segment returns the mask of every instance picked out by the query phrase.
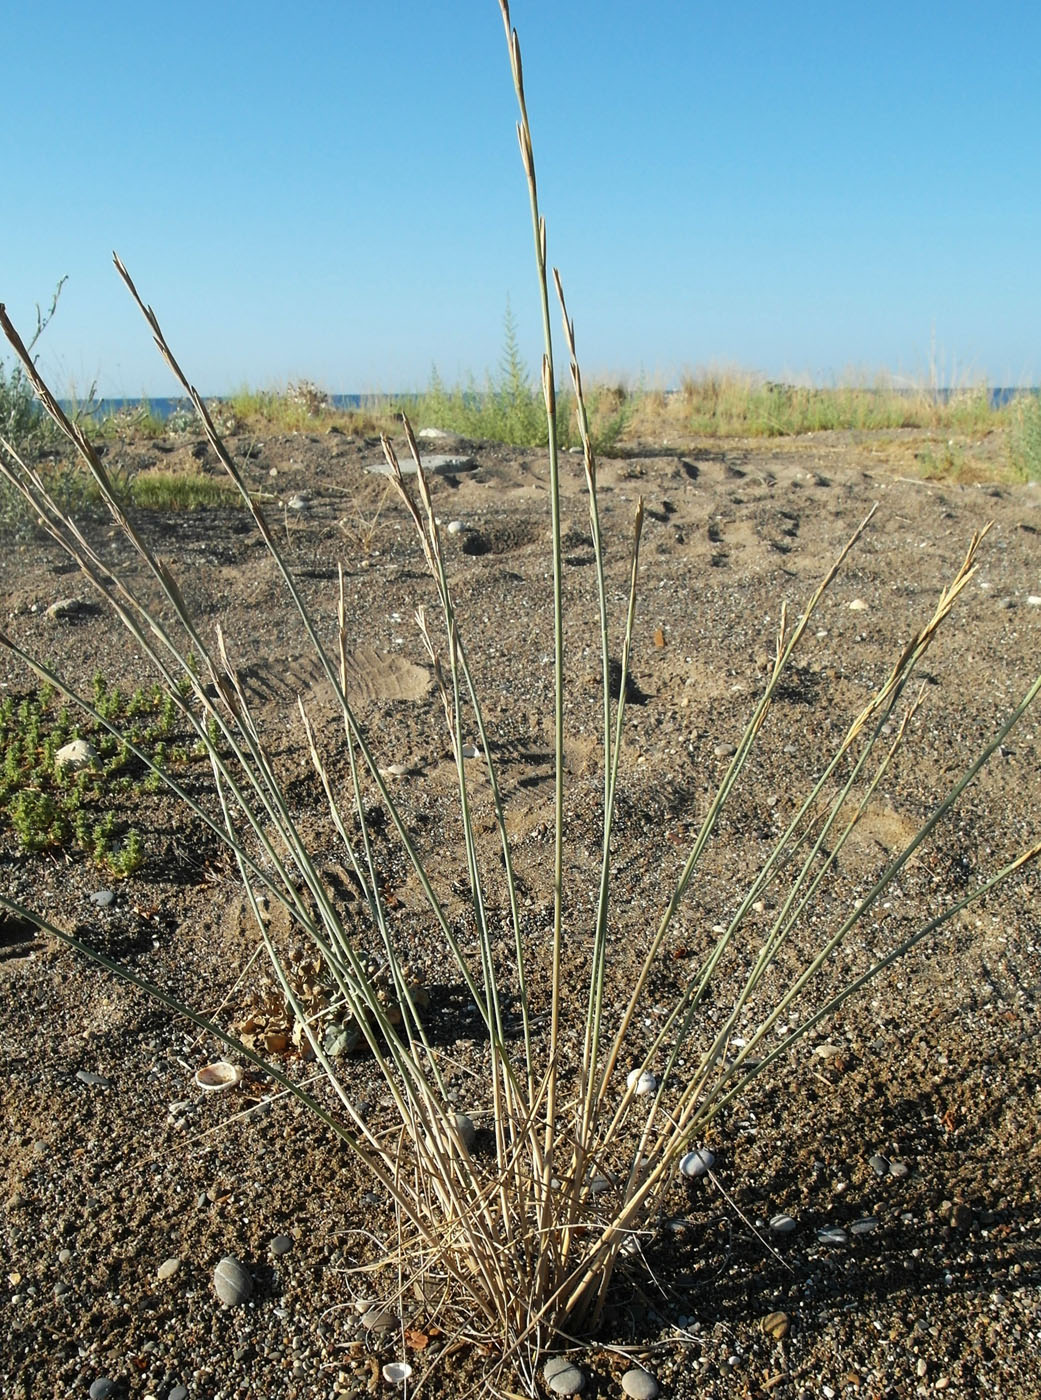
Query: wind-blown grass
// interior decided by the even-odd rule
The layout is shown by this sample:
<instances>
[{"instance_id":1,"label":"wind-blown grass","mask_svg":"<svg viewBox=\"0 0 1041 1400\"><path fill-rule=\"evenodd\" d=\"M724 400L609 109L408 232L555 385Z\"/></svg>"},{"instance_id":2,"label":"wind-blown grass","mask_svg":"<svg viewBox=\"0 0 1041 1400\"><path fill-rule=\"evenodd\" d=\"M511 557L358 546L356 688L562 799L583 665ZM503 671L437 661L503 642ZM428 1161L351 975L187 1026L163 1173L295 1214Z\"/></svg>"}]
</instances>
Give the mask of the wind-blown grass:
<instances>
[{"instance_id":1,"label":"wind-blown grass","mask_svg":"<svg viewBox=\"0 0 1041 1400\"><path fill-rule=\"evenodd\" d=\"M414 492L388 439L383 449L435 586L439 617L416 614L442 704L456 769L461 857L469 875L465 929L448 911L350 701L346 609L341 577L338 650L325 647L272 527L248 489L205 403L190 384L121 261L117 269L280 572L291 607L337 699L350 782L344 793L301 701L300 728L335 832L368 911L367 943L346 921L300 831L219 628L211 640L188 611L173 572L142 536L82 427L70 422L35 368L2 307L0 321L46 411L77 450L107 509L138 552L160 603L112 570L50 493L46 479L5 443L2 470L124 625L209 757L218 808L207 812L164 770L158 777L205 822L234 858L275 978L324 1076L324 1091L311 1093L275 1063L264 1066L342 1140L395 1202L400 1227L383 1296L392 1304L406 1278L436 1279L455 1332L492 1345L496 1364L519 1371L530 1389L538 1355L596 1328L617 1270L639 1266L638 1239L650 1231L678 1170L719 1112L856 990L1041 853L1036 844L915 929L876 951L849 982L828 981L833 952L870 921L882 898L1041 690L1041 675L905 847L841 913L820 913L847 841L914 728L916 669L974 573L985 530L979 533L876 692L827 755L772 850L653 1032L642 1021L657 961L823 595L870 519L864 521L795 620L782 611L767 681L672 888L661 892L660 912L618 1018L607 1014L614 942L627 917L612 898L612 841L626 721L625 685L615 698L610 660L617 650L627 674L637 602L642 509L635 512L629 589L620 628L609 601L589 413L560 279L548 264L517 38L505 0L500 1L520 115L517 134L529 190L544 348L540 379L549 465L554 654L554 804L549 989L536 995L498 773L442 548L436 505L409 422L404 435L417 470ZM559 482L560 432L552 331L551 277L563 320L578 437L581 441L597 582L601 695L602 829L598 877L589 902L572 889L565 845L564 593ZM427 1010L386 905L373 813L378 808L422 892L430 926L480 1015L479 1075L465 1116L450 1095ZM399 1127L390 1139L361 1114L326 1036L332 1022L350 1025L371 1052ZM330 1004L317 1012L304 1000L260 906L260 894L282 903L322 966ZM252 1063L258 1054L202 1015L21 908L51 933L186 1015ZM474 732L493 815L491 844L476 821L465 738ZM60 677L3 633L0 643L105 726L75 678ZM705 1031L704 1005L742 969L724 1013ZM586 972L584 989L564 986L565 941ZM368 952L378 952L392 993L389 1001L373 972ZM769 890L773 911L765 928L751 912ZM474 1117L489 1125L482 1145L471 1133Z\"/></svg>"}]
</instances>

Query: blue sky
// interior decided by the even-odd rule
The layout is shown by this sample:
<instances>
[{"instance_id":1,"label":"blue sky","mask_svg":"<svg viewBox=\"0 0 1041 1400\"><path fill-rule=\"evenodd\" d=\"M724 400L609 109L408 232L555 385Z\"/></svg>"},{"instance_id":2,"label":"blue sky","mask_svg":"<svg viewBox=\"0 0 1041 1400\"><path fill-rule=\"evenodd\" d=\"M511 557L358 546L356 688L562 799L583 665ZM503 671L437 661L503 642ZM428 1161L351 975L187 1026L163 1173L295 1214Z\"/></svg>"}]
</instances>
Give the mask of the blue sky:
<instances>
[{"instance_id":1,"label":"blue sky","mask_svg":"<svg viewBox=\"0 0 1041 1400\"><path fill-rule=\"evenodd\" d=\"M509 298L528 360L537 363L539 336L528 218L503 30L496 1L350 3L187 0L177 6L55 0L10 7L4 23L4 112L0 151L0 298L23 327L63 274L69 277L58 315L39 348L59 393L170 394L173 384L109 263L118 250L194 383L206 394L309 377L333 392L422 388L433 364L451 382L496 366ZM684 371L714 364L827 382L848 372L928 377L931 357L943 381L1038 382L1041 360L1041 7L1032 3L823 2L515 0L551 259L561 269L586 373L669 385Z\"/></svg>"}]
</instances>

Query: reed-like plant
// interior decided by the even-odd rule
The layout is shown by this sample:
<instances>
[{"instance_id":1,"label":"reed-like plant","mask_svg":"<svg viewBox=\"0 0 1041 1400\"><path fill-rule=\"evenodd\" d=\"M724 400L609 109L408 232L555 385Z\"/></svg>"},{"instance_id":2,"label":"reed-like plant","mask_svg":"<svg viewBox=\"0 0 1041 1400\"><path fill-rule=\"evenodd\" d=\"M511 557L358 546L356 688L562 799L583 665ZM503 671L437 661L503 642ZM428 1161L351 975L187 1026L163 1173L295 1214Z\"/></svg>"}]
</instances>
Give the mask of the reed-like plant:
<instances>
[{"instance_id":1,"label":"reed-like plant","mask_svg":"<svg viewBox=\"0 0 1041 1400\"><path fill-rule=\"evenodd\" d=\"M593 455L573 327L554 271L581 437L599 602L596 629L601 660L602 827L599 874L591 901L573 897L566 856L564 587L550 276L518 43L505 0L500 1L520 115L517 132L529 190L545 349L540 377L547 421L553 587L555 780L548 990L535 991L532 949L523 922L504 797L453 593L432 492L408 421L403 434L416 469L414 492L389 440L383 440L387 461L435 585L440 618L417 612L456 762L460 851L468 872L469 904L465 923L450 915L350 699L344 587L341 574L338 652L327 649L268 520L120 260L115 265L282 575L290 602L338 702L351 781L346 798L337 786L304 703L298 707L301 731L347 864L364 896L369 934L360 938L303 839L221 632L210 639L191 616L173 572L142 537L84 431L69 420L39 375L2 307L0 322L45 410L76 448L112 516L148 568L152 594L111 570L49 492L46 480L5 443L2 471L118 616L209 756L217 805L206 811L163 769L158 776L221 840L236 862L274 975L324 1075L321 1089L309 1089L276 1060L266 1060L211 1020L27 910L16 911L172 1007L284 1085L347 1145L395 1202L399 1234L382 1296L391 1305L411 1278L434 1282L456 1333L491 1344L496 1364L518 1372L531 1388L538 1356L595 1330L616 1272L639 1264L639 1240L651 1232L678 1172L700 1172L709 1160L698 1151L713 1120L765 1070L870 979L1041 853L1037 844L889 947L877 948L873 911L1041 689L1041 675L906 846L844 912L822 918L819 901L846 843L909 734L918 698L908 694L915 669L972 576L985 530L974 537L960 566L869 702L855 715L735 908L722 912L700 963L650 1030L643 1016L663 947L821 599L869 515L793 621L783 609L767 681L654 927L632 930L612 898L612 846L626 719L626 687L612 676L612 630ZM378 807L423 892L430 925L480 1016L479 1076L464 1114L451 1094L426 998L412 979L395 922L388 913L372 812ZM328 1031L348 1025L373 1057L398 1120L390 1135L360 1111ZM320 963L329 998L319 1011L306 999L262 905L279 900ZM829 986L827 971L840 944L871 926L875 954L853 980ZM4 646L102 725L109 724L76 685L0 634ZM477 820L466 738L475 733L493 816L494 844L489 850ZM642 511L635 515L630 581L619 649L624 678L632 648ZM612 958L621 931L644 952L618 1010ZM710 1026L704 1011L724 973L734 993ZM585 988L574 987L576 962L585 969Z\"/></svg>"}]
</instances>

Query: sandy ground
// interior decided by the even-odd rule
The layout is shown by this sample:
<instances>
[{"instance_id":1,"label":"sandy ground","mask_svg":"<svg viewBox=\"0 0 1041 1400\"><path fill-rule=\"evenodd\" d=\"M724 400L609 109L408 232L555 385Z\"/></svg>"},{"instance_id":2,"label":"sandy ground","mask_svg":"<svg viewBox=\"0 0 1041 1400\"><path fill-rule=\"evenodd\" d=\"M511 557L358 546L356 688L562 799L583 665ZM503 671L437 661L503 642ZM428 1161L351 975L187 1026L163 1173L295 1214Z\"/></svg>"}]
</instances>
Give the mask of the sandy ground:
<instances>
[{"instance_id":1,"label":"sandy ground","mask_svg":"<svg viewBox=\"0 0 1041 1400\"><path fill-rule=\"evenodd\" d=\"M780 1062L715 1126L716 1182L674 1191L659 1230L645 1241L646 1274L619 1278L603 1331L581 1354L592 1395L618 1396L624 1346L679 1400L738 1396L1037 1396L1041 1391L1038 878L1032 870L952 923ZM824 603L676 927L653 998L669 997L819 765L957 569L973 531L993 520L976 577L921 672L926 691L910 743L868 808L819 919L834 921L907 838L1033 680L1041 650L1041 488L928 484L902 475L899 438L828 434L791 444L694 444L680 454L652 448L600 468L613 625L624 609L632 512L645 501L643 564L616 846L612 988L623 989L765 677L782 602L797 615L825 568L874 502L879 511ZM0 1391L11 1398L82 1396L102 1377L133 1397L344 1397L379 1390L378 1365L401 1351L401 1336L358 1338L352 1265L394 1231L390 1205L325 1133L254 1077L232 1094L202 1096L191 1076L216 1050L169 1013L31 930L6 922L0 966L5 1067L0 1153L4 1270L0 1306ZM337 561L345 568L353 692L446 897L453 916L466 917L448 740L412 612L435 599L404 510L364 468L380 448L334 434L235 442L252 485L270 494L268 509L324 637L334 636ZM534 950L548 918L552 806L552 684L546 469L541 453L471 443L476 466L436 482L439 514L465 528L446 537L453 588L487 710ZM117 883L75 851L26 856L0 831L0 887L229 1023L256 1008L258 977L234 986L255 945L233 871L202 824L158 796L128 814L146 832L146 864ZM298 821L333 881L341 859L305 757L294 698L306 696L338 778L345 765L328 704L275 572L242 511L140 515L209 635L219 619L247 683ZM1038 714L1030 714L905 873L884 912L897 929L930 915L1040 836ZM586 928L597 859L597 644L588 520L578 459L565 463L568 927ZM8 632L70 675L139 684L142 664L103 608L55 622L44 615L54 601L91 595L54 546L36 537L6 540L0 564ZM443 1007L445 1039L463 1058L475 1032L401 860L387 850L386 882L416 966ZM479 1382L495 1358L454 1344L453 1323L409 1301L410 1356L427 1394L459 1397ZM199 469L192 448L162 442L110 448L117 468ZM226 1309L212 1295L213 1267L224 1254L242 1259L256 1285L249 1303ZM90 534L115 567L141 574L114 528L95 520ZM378 1105L382 1090L363 1057L350 1070L359 1095ZM580 936L568 950L577 1020L585 1014ZM878 1227L832 1246L817 1231L869 1218ZM26 674L2 660L4 694L26 693ZM783 1340L764 1335L761 1319L780 1310L791 1320ZM796 1231L764 1242L777 1212L796 1218ZM836 970L854 971L859 945Z\"/></svg>"}]
</instances>

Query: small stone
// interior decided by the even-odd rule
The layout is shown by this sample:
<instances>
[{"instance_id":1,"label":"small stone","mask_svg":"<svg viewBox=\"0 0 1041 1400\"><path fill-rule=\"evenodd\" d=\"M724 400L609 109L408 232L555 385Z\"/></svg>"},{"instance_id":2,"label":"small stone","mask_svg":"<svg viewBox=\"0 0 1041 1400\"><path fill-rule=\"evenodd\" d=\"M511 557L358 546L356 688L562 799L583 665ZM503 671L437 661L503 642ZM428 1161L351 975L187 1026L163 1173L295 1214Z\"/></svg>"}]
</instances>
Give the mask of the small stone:
<instances>
[{"instance_id":1,"label":"small stone","mask_svg":"<svg viewBox=\"0 0 1041 1400\"><path fill-rule=\"evenodd\" d=\"M362 1317L362 1326L367 1330L373 1332L386 1332L397 1326L399 1320L392 1311L378 1306L373 1306Z\"/></svg>"},{"instance_id":2,"label":"small stone","mask_svg":"<svg viewBox=\"0 0 1041 1400\"><path fill-rule=\"evenodd\" d=\"M89 1389L90 1400L106 1400L117 1392L117 1384L108 1377L98 1377L91 1385Z\"/></svg>"},{"instance_id":3,"label":"small stone","mask_svg":"<svg viewBox=\"0 0 1041 1400\"><path fill-rule=\"evenodd\" d=\"M281 1234L272 1238L269 1242L268 1248L272 1256L278 1257L289 1252L293 1244L293 1240L287 1235Z\"/></svg>"},{"instance_id":4,"label":"small stone","mask_svg":"<svg viewBox=\"0 0 1041 1400\"><path fill-rule=\"evenodd\" d=\"M187 1387L182 1384L178 1384L170 1390L166 1400L187 1400L189 1393Z\"/></svg>"},{"instance_id":5,"label":"small stone","mask_svg":"<svg viewBox=\"0 0 1041 1400\"><path fill-rule=\"evenodd\" d=\"M466 529L465 523L462 520L454 519L447 524L446 529L448 534L453 535L458 535L464 533Z\"/></svg>"},{"instance_id":6,"label":"small stone","mask_svg":"<svg viewBox=\"0 0 1041 1400\"><path fill-rule=\"evenodd\" d=\"M627 1087L635 1092L636 1096L647 1096L653 1093L657 1086L656 1076L649 1071L641 1071L634 1069L627 1075Z\"/></svg>"},{"instance_id":7,"label":"small stone","mask_svg":"<svg viewBox=\"0 0 1041 1400\"><path fill-rule=\"evenodd\" d=\"M478 464L472 456L450 455L431 455L422 457L424 471L429 475L454 475L455 473L475 470ZM388 476L392 474L389 466L385 461L381 460L365 466L366 473ZM409 455L408 457L399 457L399 464L402 476L416 475L416 466Z\"/></svg>"},{"instance_id":8,"label":"small stone","mask_svg":"<svg viewBox=\"0 0 1041 1400\"><path fill-rule=\"evenodd\" d=\"M229 1306L235 1306L243 1303L251 1296L253 1289L253 1282L250 1274L238 1260L231 1256L224 1256L215 1268L213 1280L214 1289L221 1302Z\"/></svg>"},{"instance_id":9,"label":"small stone","mask_svg":"<svg viewBox=\"0 0 1041 1400\"><path fill-rule=\"evenodd\" d=\"M853 1222L850 1226L850 1233L856 1235L864 1235L872 1233L878 1229L879 1223L877 1217L871 1216L861 1218Z\"/></svg>"},{"instance_id":10,"label":"small stone","mask_svg":"<svg viewBox=\"0 0 1041 1400\"><path fill-rule=\"evenodd\" d=\"M878 1177L883 1177L890 1173L890 1163L885 1157L879 1154L875 1154L869 1158L869 1165Z\"/></svg>"},{"instance_id":11,"label":"small stone","mask_svg":"<svg viewBox=\"0 0 1041 1400\"><path fill-rule=\"evenodd\" d=\"M797 1227L797 1222L789 1215L783 1213L779 1213L771 1218L769 1222L770 1229L774 1234L783 1235L792 1233Z\"/></svg>"},{"instance_id":12,"label":"small stone","mask_svg":"<svg viewBox=\"0 0 1041 1400\"><path fill-rule=\"evenodd\" d=\"M586 1381L584 1373L564 1357L551 1357L546 1362L543 1369L544 1380L551 1391L558 1395L569 1396L579 1394L584 1388Z\"/></svg>"},{"instance_id":13,"label":"small stone","mask_svg":"<svg viewBox=\"0 0 1041 1400\"><path fill-rule=\"evenodd\" d=\"M74 598L66 598L55 601L45 611L45 616L53 620L62 620L87 615L98 610L97 605L89 602Z\"/></svg>"},{"instance_id":14,"label":"small stone","mask_svg":"<svg viewBox=\"0 0 1041 1400\"><path fill-rule=\"evenodd\" d=\"M290 496L286 502L286 509L300 513L306 511L309 505L309 500L305 493L295 493Z\"/></svg>"},{"instance_id":15,"label":"small stone","mask_svg":"<svg viewBox=\"0 0 1041 1400\"><path fill-rule=\"evenodd\" d=\"M454 1113L453 1118L455 1129L463 1145L468 1152L472 1149L476 1138L476 1128L471 1118L466 1113Z\"/></svg>"},{"instance_id":16,"label":"small stone","mask_svg":"<svg viewBox=\"0 0 1041 1400\"><path fill-rule=\"evenodd\" d=\"M782 1340L789 1332L790 1320L789 1315L782 1311L774 1311L763 1318L761 1324L764 1334L776 1340Z\"/></svg>"},{"instance_id":17,"label":"small stone","mask_svg":"<svg viewBox=\"0 0 1041 1400\"><path fill-rule=\"evenodd\" d=\"M93 892L89 897L91 903L100 908L105 908L110 906L114 902L115 896L113 891L105 889Z\"/></svg>"},{"instance_id":18,"label":"small stone","mask_svg":"<svg viewBox=\"0 0 1041 1400\"><path fill-rule=\"evenodd\" d=\"M635 1400L655 1400L659 1393L659 1386L655 1377L641 1367L634 1367L624 1374L621 1381L621 1387L625 1394Z\"/></svg>"},{"instance_id":19,"label":"small stone","mask_svg":"<svg viewBox=\"0 0 1041 1400\"><path fill-rule=\"evenodd\" d=\"M172 1278L177 1272L180 1267L181 1261L179 1257L170 1257L163 1262L157 1269L157 1276L160 1281L166 1281Z\"/></svg>"},{"instance_id":20,"label":"small stone","mask_svg":"<svg viewBox=\"0 0 1041 1400\"><path fill-rule=\"evenodd\" d=\"M76 1071L76 1079L91 1087L107 1088L111 1087L112 1081L104 1076L91 1071L83 1070Z\"/></svg>"},{"instance_id":21,"label":"small stone","mask_svg":"<svg viewBox=\"0 0 1041 1400\"><path fill-rule=\"evenodd\" d=\"M1028 595L1026 599L1027 606L1041 606L1041 595Z\"/></svg>"},{"instance_id":22,"label":"small stone","mask_svg":"<svg viewBox=\"0 0 1041 1400\"><path fill-rule=\"evenodd\" d=\"M737 749L734 744L726 742L720 742L715 746L713 751L715 756L720 757L731 757L736 754Z\"/></svg>"},{"instance_id":23,"label":"small stone","mask_svg":"<svg viewBox=\"0 0 1041 1400\"><path fill-rule=\"evenodd\" d=\"M910 1173L910 1168L906 1162L902 1161L892 1161L889 1165L890 1175L897 1179L901 1179L907 1177Z\"/></svg>"},{"instance_id":24,"label":"small stone","mask_svg":"<svg viewBox=\"0 0 1041 1400\"><path fill-rule=\"evenodd\" d=\"M817 1057L826 1061L834 1058L841 1054L841 1047L840 1047L829 1042L825 1042L814 1047L813 1054Z\"/></svg>"},{"instance_id":25,"label":"small stone","mask_svg":"<svg viewBox=\"0 0 1041 1400\"><path fill-rule=\"evenodd\" d=\"M682 1175L689 1178L697 1178L705 1175L711 1170L715 1163L714 1153L708 1148L701 1148L687 1154L680 1160L679 1169Z\"/></svg>"},{"instance_id":26,"label":"small stone","mask_svg":"<svg viewBox=\"0 0 1041 1400\"><path fill-rule=\"evenodd\" d=\"M848 1233L840 1227L827 1227L817 1231L817 1238L821 1243L838 1246L848 1244Z\"/></svg>"},{"instance_id":27,"label":"small stone","mask_svg":"<svg viewBox=\"0 0 1041 1400\"><path fill-rule=\"evenodd\" d=\"M58 1258L59 1263L64 1265L70 1261L72 1257L72 1252L69 1248L64 1248L59 1251Z\"/></svg>"},{"instance_id":28,"label":"small stone","mask_svg":"<svg viewBox=\"0 0 1041 1400\"><path fill-rule=\"evenodd\" d=\"M859 612L868 610L868 604L864 601L858 598L851 601L848 606L851 611Z\"/></svg>"},{"instance_id":29,"label":"small stone","mask_svg":"<svg viewBox=\"0 0 1041 1400\"><path fill-rule=\"evenodd\" d=\"M71 741L63 746L56 752L54 760L56 769L60 771L68 770L75 772L91 765L96 760L96 752L92 746L87 740L80 738Z\"/></svg>"}]
</instances>

